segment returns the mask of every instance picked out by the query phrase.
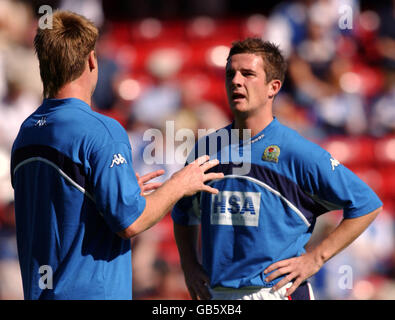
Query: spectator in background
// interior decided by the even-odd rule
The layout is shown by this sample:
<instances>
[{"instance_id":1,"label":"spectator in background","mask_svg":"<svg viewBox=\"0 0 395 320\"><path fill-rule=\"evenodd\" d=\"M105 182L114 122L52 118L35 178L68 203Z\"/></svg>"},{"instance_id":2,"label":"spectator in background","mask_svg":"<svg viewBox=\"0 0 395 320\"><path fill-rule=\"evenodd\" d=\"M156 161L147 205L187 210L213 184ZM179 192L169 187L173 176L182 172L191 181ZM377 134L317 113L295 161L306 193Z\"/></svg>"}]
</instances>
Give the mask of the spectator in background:
<instances>
[{"instance_id":1,"label":"spectator in background","mask_svg":"<svg viewBox=\"0 0 395 320\"><path fill-rule=\"evenodd\" d=\"M322 131L323 136L334 134L362 134L367 132L367 117L366 102L365 98L362 94L361 79L357 72L354 72L354 67L353 56L342 55L336 56L335 54L337 50L334 40L326 42L332 46L331 54L327 56L327 46L322 42L323 47L320 47L321 40L315 44L306 44L306 48L298 50L290 59L289 64L289 72L293 85L296 100L300 106L304 106L308 110L315 122L317 129ZM318 45L315 50L308 47Z\"/></svg>"},{"instance_id":2,"label":"spectator in background","mask_svg":"<svg viewBox=\"0 0 395 320\"><path fill-rule=\"evenodd\" d=\"M379 24L380 22L377 42L378 50L380 53L383 60L383 66L384 68L388 67L394 70L395 66L395 27L394 29L395 21L395 0L390 0L388 1L380 2L379 9L378 8Z\"/></svg>"},{"instance_id":3,"label":"spectator in background","mask_svg":"<svg viewBox=\"0 0 395 320\"><path fill-rule=\"evenodd\" d=\"M94 107L99 111L107 111L113 108L116 99L114 89L114 83L117 76L120 72L120 67L115 58L114 57L114 47L111 40L111 36L108 31L104 31L102 36L99 37L96 48L98 63L100 66L98 73L98 82L94 93L92 99Z\"/></svg>"},{"instance_id":4,"label":"spectator in background","mask_svg":"<svg viewBox=\"0 0 395 320\"><path fill-rule=\"evenodd\" d=\"M345 59L335 59L330 66L328 83L330 87L328 93L316 98L314 102L313 107L318 119L318 125L323 127L327 135L339 134L356 135L360 135L367 132L367 114L365 101L357 88L354 87L358 78L356 74L350 72L350 62Z\"/></svg>"},{"instance_id":5,"label":"spectator in background","mask_svg":"<svg viewBox=\"0 0 395 320\"><path fill-rule=\"evenodd\" d=\"M380 65L384 75L384 83L383 88L376 96L372 103L371 124L372 126L371 133L375 136L379 137L386 134L395 132L395 48L395 0L391 0L381 4L378 10L379 26L377 37L375 44L380 55Z\"/></svg>"},{"instance_id":6,"label":"spectator in background","mask_svg":"<svg viewBox=\"0 0 395 320\"><path fill-rule=\"evenodd\" d=\"M205 91L210 89L206 87L204 81L207 80L194 75L183 80L180 86L181 96L180 110L174 118L178 128L188 128L193 130L196 138L198 135L198 129L211 129L216 130L224 126L229 122L229 118L218 105L204 98Z\"/></svg>"},{"instance_id":7,"label":"spectator in background","mask_svg":"<svg viewBox=\"0 0 395 320\"><path fill-rule=\"evenodd\" d=\"M314 2L310 0L301 0L297 1L282 1L272 10L267 22L266 28L263 37L264 40L278 43L286 59L290 57L294 49L306 36L306 23L308 7Z\"/></svg>"},{"instance_id":8,"label":"spectator in background","mask_svg":"<svg viewBox=\"0 0 395 320\"><path fill-rule=\"evenodd\" d=\"M385 78L385 82L383 88L376 97L376 99L372 102L371 121L371 129L370 133L378 137L382 136L386 134L395 133L395 67L388 66L384 71Z\"/></svg>"},{"instance_id":9,"label":"spectator in background","mask_svg":"<svg viewBox=\"0 0 395 320\"><path fill-rule=\"evenodd\" d=\"M33 46L34 28L35 20L29 4L19 1L2 0L0 3L0 70L4 74L0 76L0 81L8 81L17 82L21 90L40 97L42 90L42 85L40 79L38 62L35 56ZM5 82L0 88L6 86Z\"/></svg>"},{"instance_id":10,"label":"spectator in background","mask_svg":"<svg viewBox=\"0 0 395 320\"><path fill-rule=\"evenodd\" d=\"M284 92L279 94L276 98L273 103L273 112L277 119L278 118L280 122L289 127L295 130L305 137L314 140L318 139L323 136L322 129L316 127L313 123L309 117L310 116L306 109L296 104L292 96L288 93Z\"/></svg>"},{"instance_id":11,"label":"spectator in background","mask_svg":"<svg viewBox=\"0 0 395 320\"><path fill-rule=\"evenodd\" d=\"M19 82L9 79L7 82L7 92L5 97L0 100L0 119L5 119L8 121L2 121L0 128L0 147L2 147L10 153L12 145L16 137L22 122L35 110L35 106L39 103L39 98L35 95L24 89Z\"/></svg>"},{"instance_id":12,"label":"spectator in background","mask_svg":"<svg viewBox=\"0 0 395 320\"><path fill-rule=\"evenodd\" d=\"M132 103L132 118L136 121L145 123L157 128L161 128L165 125L165 120L171 118L179 110L181 102L180 86L176 78L176 76L182 64L182 58L177 51L170 49L158 49L152 53L147 62L147 71L152 75L154 82L150 87L146 88L142 94Z\"/></svg>"},{"instance_id":13,"label":"spectator in background","mask_svg":"<svg viewBox=\"0 0 395 320\"><path fill-rule=\"evenodd\" d=\"M0 204L0 300L18 300L23 299L22 282L18 260L16 245L14 207L14 203L12 200L4 205Z\"/></svg>"}]
</instances>

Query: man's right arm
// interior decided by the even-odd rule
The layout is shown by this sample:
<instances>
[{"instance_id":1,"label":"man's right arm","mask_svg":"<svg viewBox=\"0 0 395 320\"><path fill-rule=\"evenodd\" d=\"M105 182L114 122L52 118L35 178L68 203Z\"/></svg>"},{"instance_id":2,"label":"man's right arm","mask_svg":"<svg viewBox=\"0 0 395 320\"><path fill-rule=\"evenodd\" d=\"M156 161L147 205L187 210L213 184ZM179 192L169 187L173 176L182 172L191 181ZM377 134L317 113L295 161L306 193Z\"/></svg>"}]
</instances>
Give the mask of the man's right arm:
<instances>
[{"instance_id":1,"label":"man's right arm","mask_svg":"<svg viewBox=\"0 0 395 320\"><path fill-rule=\"evenodd\" d=\"M159 221L168 213L178 200L185 196L190 196L200 191L204 191L215 194L219 191L205 184L206 180L207 181L224 177L222 173L204 173L208 170L218 164L218 160L208 161L209 157L205 155L197 159L176 173L160 187L150 194L146 196L146 205L144 210L140 216L129 226L117 234L125 239L131 238L155 225Z\"/></svg>"},{"instance_id":2,"label":"man's right arm","mask_svg":"<svg viewBox=\"0 0 395 320\"><path fill-rule=\"evenodd\" d=\"M209 278L199 261L198 254L199 225L190 225L186 226L174 223L174 234L180 257L181 266L183 270L186 284L187 287L192 299L195 300L199 299L202 300L207 300L211 298L208 288L210 284Z\"/></svg>"}]
</instances>

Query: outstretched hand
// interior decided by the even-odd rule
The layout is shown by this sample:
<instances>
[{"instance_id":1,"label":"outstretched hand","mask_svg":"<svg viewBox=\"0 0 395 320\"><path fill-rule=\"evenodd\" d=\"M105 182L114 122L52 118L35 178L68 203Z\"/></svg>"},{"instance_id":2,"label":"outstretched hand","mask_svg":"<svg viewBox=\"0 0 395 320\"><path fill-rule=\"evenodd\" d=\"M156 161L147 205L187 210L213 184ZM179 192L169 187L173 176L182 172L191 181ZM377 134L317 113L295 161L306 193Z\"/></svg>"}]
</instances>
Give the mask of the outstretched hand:
<instances>
[{"instance_id":1,"label":"outstretched hand","mask_svg":"<svg viewBox=\"0 0 395 320\"><path fill-rule=\"evenodd\" d=\"M172 178L176 179L179 187L183 190L184 196L190 196L200 191L204 191L209 193L216 194L220 191L204 183L210 180L219 179L224 177L224 173L218 173L212 172L206 173L206 171L210 169L219 164L219 161L216 159L209 161L209 155L205 155L198 158L185 167L181 170L175 173Z\"/></svg>"}]
</instances>

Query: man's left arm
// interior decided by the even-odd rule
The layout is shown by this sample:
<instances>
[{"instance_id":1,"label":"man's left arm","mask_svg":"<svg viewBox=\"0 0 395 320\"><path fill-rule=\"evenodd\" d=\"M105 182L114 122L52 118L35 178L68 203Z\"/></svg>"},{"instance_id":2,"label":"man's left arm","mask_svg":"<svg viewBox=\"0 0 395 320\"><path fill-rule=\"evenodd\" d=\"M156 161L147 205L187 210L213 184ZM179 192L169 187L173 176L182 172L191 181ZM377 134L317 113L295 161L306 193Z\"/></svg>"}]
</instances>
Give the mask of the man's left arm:
<instances>
[{"instance_id":1,"label":"man's left arm","mask_svg":"<svg viewBox=\"0 0 395 320\"><path fill-rule=\"evenodd\" d=\"M287 290L287 294L291 295L303 281L315 274L320 270L324 263L340 252L354 241L357 237L363 233L381 211L381 207L365 215L354 218L344 218L341 222L322 242L313 249L300 256L276 262L265 269L264 274L272 273L265 280L269 282L285 274L287 275L273 287L273 290L278 290L292 280L293 282L292 286Z\"/></svg>"}]
</instances>

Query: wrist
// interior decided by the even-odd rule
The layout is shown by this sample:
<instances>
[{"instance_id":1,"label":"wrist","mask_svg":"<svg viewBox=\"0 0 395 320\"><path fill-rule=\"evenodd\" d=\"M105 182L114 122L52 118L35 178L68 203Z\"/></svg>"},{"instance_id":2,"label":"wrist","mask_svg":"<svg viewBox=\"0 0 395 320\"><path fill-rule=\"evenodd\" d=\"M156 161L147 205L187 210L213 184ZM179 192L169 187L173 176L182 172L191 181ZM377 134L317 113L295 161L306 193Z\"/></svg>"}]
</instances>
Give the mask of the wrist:
<instances>
[{"instance_id":1,"label":"wrist","mask_svg":"<svg viewBox=\"0 0 395 320\"><path fill-rule=\"evenodd\" d=\"M318 247L316 248L309 253L312 255L314 263L315 263L318 268L321 268L328 259L327 260L327 256L324 251Z\"/></svg>"},{"instance_id":2,"label":"wrist","mask_svg":"<svg viewBox=\"0 0 395 320\"><path fill-rule=\"evenodd\" d=\"M183 197L184 197L186 188L176 174L175 174L168 180L167 180L165 184L167 185L169 195L173 195L176 199L175 200L177 201Z\"/></svg>"}]
</instances>

